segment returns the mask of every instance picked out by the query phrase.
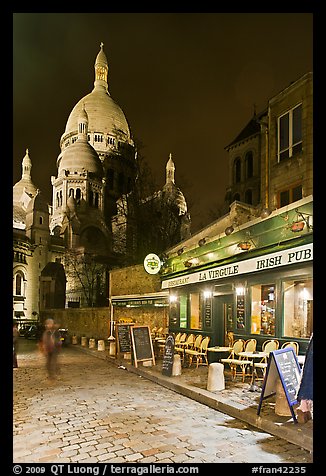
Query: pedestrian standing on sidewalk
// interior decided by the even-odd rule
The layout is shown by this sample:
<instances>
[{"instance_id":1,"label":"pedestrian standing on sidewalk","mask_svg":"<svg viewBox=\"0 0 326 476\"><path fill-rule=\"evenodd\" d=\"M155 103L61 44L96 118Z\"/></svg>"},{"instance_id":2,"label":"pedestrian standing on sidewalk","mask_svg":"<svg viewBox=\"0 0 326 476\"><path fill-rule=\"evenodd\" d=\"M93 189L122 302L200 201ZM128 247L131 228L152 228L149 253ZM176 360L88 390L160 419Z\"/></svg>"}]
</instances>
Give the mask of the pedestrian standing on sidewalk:
<instances>
[{"instance_id":1,"label":"pedestrian standing on sidewalk","mask_svg":"<svg viewBox=\"0 0 326 476\"><path fill-rule=\"evenodd\" d=\"M312 418L313 391L313 335L312 335L307 348L305 362L303 367L301 380L300 385L297 396L297 399L300 403L297 409L297 418L299 423L305 423Z\"/></svg>"},{"instance_id":2,"label":"pedestrian standing on sidewalk","mask_svg":"<svg viewBox=\"0 0 326 476\"><path fill-rule=\"evenodd\" d=\"M58 354L60 347L60 338L57 327L53 319L47 319L45 322L45 329L42 336L42 351L45 356L46 360L46 369L48 374L48 378L52 380L55 379L58 373Z\"/></svg>"},{"instance_id":3,"label":"pedestrian standing on sidewalk","mask_svg":"<svg viewBox=\"0 0 326 476\"><path fill-rule=\"evenodd\" d=\"M14 322L13 325L13 368L18 368L18 364L17 355L18 349L19 331L17 325L18 324Z\"/></svg>"}]
</instances>

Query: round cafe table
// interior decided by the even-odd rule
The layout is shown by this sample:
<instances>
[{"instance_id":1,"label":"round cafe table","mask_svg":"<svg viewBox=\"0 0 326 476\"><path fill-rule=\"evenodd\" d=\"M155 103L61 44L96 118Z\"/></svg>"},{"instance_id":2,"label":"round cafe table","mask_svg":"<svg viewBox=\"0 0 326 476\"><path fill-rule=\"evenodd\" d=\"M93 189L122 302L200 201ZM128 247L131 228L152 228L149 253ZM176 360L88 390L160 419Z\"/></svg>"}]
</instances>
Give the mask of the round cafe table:
<instances>
[{"instance_id":1,"label":"round cafe table","mask_svg":"<svg viewBox=\"0 0 326 476\"><path fill-rule=\"evenodd\" d=\"M214 363L212 362L220 361L221 356L223 353L227 353L231 352L232 348L233 347L223 346L212 346L214 347L209 347L207 348L207 352L209 352L208 357L209 363ZM214 359L211 357L213 354L214 358ZM216 357L217 359L216 361L215 359Z\"/></svg>"},{"instance_id":2,"label":"round cafe table","mask_svg":"<svg viewBox=\"0 0 326 476\"><path fill-rule=\"evenodd\" d=\"M252 369L251 380L250 384L249 391L260 391L261 389L260 387L255 384L255 359L261 359L269 356L269 352L258 351L252 352L246 351L248 352L244 351L243 352L239 352L239 354L238 355L247 359L251 359L252 361Z\"/></svg>"}]
</instances>

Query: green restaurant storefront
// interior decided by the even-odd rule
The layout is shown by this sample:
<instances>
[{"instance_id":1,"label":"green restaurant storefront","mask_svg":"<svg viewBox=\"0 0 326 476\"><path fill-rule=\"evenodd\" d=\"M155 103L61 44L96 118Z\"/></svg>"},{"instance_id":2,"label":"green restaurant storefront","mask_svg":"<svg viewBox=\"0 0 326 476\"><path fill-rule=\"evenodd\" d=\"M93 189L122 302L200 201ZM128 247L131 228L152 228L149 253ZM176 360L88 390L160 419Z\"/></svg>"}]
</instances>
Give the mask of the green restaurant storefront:
<instances>
[{"instance_id":1,"label":"green restaurant storefront","mask_svg":"<svg viewBox=\"0 0 326 476\"><path fill-rule=\"evenodd\" d=\"M187 272L162 274L162 290L169 290L170 311L169 316L169 332L184 332L211 336L210 346L227 344L227 333L232 332L235 339L240 338L245 339L256 338L258 350L264 340L273 338L279 340L280 346L287 341L298 341L300 354L304 354L313 329L313 236L309 229L305 234L285 241L231 256L220 263L210 264Z\"/></svg>"}]
</instances>

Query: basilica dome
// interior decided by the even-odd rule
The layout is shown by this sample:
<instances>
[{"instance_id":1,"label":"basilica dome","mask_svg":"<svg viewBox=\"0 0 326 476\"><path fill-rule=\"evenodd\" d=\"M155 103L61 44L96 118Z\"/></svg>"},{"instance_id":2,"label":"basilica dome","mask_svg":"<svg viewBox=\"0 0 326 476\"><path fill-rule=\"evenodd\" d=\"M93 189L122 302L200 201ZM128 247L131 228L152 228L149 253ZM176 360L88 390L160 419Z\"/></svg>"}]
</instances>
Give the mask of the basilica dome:
<instances>
[{"instance_id":1,"label":"basilica dome","mask_svg":"<svg viewBox=\"0 0 326 476\"><path fill-rule=\"evenodd\" d=\"M61 146L62 148L68 138L77 134L77 120L84 106L87 111L88 117L88 130L91 135L93 133L113 136L117 137L118 140L132 144L130 129L125 116L121 108L112 98L109 92L107 79L108 69L108 64L106 56L103 50L103 44L101 44L101 49L97 56L95 63L95 78L93 91L85 96L75 105L70 114L67 121L65 131L61 139Z\"/></svg>"},{"instance_id":2,"label":"basilica dome","mask_svg":"<svg viewBox=\"0 0 326 476\"><path fill-rule=\"evenodd\" d=\"M58 176L61 176L64 172L64 170L69 171L69 174L88 172L95 174L98 178L102 178L103 174L103 167L98 155L95 150L91 145L86 142L81 141L77 140L77 141L65 150L62 154L58 163Z\"/></svg>"},{"instance_id":3,"label":"basilica dome","mask_svg":"<svg viewBox=\"0 0 326 476\"><path fill-rule=\"evenodd\" d=\"M91 173L98 178L102 179L103 175L103 169L101 161L95 149L87 142L89 118L83 103L78 115L76 124L77 124L76 130L78 131L77 140L63 151L58 158L58 176L62 176L64 174L69 173L70 175L77 174Z\"/></svg>"}]
</instances>

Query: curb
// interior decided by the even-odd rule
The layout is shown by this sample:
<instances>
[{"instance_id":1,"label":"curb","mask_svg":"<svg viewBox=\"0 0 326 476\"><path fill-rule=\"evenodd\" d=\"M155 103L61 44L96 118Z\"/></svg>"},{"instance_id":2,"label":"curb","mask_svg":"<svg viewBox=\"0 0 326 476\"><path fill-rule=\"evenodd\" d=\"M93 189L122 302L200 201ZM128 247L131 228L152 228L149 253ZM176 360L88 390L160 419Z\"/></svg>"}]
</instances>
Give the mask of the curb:
<instances>
[{"instance_id":1,"label":"curb","mask_svg":"<svg viewBox=\"0 0 326 476\"><path fill-rule=\"evenodd\" d=\"M184 383L180 384L175 380L171 380L179 377L168 377L152 371L148 368L145 370L135 367L131 364L123 360L108 356L107 351L98 351L74 345L73 348L80 351L85 352L116 366L123 365L127 371L131 372L152 381L173 391L228 415L244 422L256 428L283 439L312 453L313 451L313 430L304 432L305 428L292 422L283 423L281 424L276 422L270 417L266 416L262 417L256 414L255 410L235 402L231 405L222 397L206 390L191 386Z\"/></svg>"}]
</instances>

